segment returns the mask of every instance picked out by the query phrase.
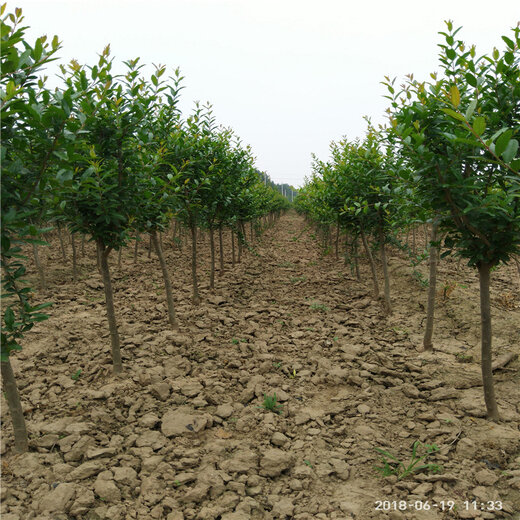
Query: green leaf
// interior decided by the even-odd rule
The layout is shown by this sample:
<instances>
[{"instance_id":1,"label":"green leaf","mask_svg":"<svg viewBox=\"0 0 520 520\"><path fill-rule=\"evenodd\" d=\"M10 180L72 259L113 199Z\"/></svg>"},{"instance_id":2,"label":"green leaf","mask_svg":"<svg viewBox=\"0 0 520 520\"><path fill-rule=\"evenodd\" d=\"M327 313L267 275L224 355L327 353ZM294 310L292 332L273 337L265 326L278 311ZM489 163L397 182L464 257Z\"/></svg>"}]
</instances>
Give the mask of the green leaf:
<instances>
[{"instance_id":1,"label":"green leaf","mask_svg":"<svg viewBox=\"0 0 520 520\"><path fill-rule=\"evenodd\" d=\"M509 48L514 51L515 47L515 43L509 38L505 36L501 36L502 40L506 43Z\"/></svg>"},{"instance_id":2,"label":"green leaf","mask_svg":"<svg viewBox=\"0 0 520 520\"><path fill-rule=\"evenodd\" d=\"M503 152L505 151L512 136L512 130L509 129L501 135L498 138L495 143L495 152L497 156L502 156Z\"/></svg>"},{"instance_id":3,"label":"green leaf","mask_svg":"<svg viewBox=\"0 0 520 520\"><path fill-rule=\"evenodd\" d=\"M452 85L450 89L450 97L453 105L456 109L460 104L460 93L456 85Z\"/></svg>"},{"instance_id":4,"label":"green leaf","mask_svg":"<svg viewBox=\"0 0 520 520\"><path fill-rule=\"evenodd\" d=\"M465 116L466 120L469 120L472 116L476 108L477 104L477 99L473 99L475 100L472 100L467 109L465 113Z\"/></svg>"},{"instance_id":5,"label":"green leaf","mask_svg":"<svg viewBox=\"0 0 520 520\"><path fill-rule=\"evenodd\" d=\"M516 156L519 146L519 142L515 139L511 139L508 143L506 148L502 155L503 160L507 163L510 163Z\"/></svg>"},{"instance_id":6,"label":"green leaf","mask_svg":"<svg viewBox=\"0 0 520 520\"><path fill-rule=\"evenodd\" d=\"M465 76L465 78L468 84L473 87L476 88L478 84L476 77L472 74L471 73L467 73Z\"/></svg>"},{"instance_id":7,"label":"green leaf","mask_svg":"<svg viewBox=\"0 0 520 520\"><path fill-rule=\"evenodd\" d=\"M5 310L4 317L4 321L8 330L12 330L14 324L15 318L14 312L13 311L10 306Z\"/></svg>"},{"instance_id":8,"label":"green leaf","mask_svg":"<svg viewBox=\"0 0 520 520\"><path fill-rule=\"evenodd\" d=\"M479 136L480 136L484 133L486 126L486 121L485 117L481 116L477 116L479 117L476 117L473 123L473 129L475 133Z\"/></svg>"},{"instance_id":9,"label":"green leaf","mask_svg":"<svg viewBox=\"0 0 520 520\"><path fill-rule=\"evenodd\" d=\"M465 121L465 116L451 109L447 108L443 108L442 111L448 115L460 121Z\"/></svg>"}]
</instances>

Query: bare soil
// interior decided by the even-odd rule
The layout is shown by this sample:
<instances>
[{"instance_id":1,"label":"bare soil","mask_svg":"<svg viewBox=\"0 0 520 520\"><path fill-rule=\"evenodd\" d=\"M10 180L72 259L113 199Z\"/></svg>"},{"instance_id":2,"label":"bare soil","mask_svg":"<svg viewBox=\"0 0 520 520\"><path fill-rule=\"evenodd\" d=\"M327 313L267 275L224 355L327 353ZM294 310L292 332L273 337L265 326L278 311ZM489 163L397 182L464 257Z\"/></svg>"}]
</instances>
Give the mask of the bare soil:
<instances>
[{"instance_id":1,"label":"bare soil","mask_svg":"<svg viewBox=\"0 0 520 520\"><path fill-rule=\"evenodd\" d=\"M486 421L479 365L479 306L477 272L449 258L439 264L439 290L433 353L421 352L427 291L412 274L412 269L402 252L389 251L394 315L385 317L381 303L372 299L368 266L362 258L362 282L357 282L349 266L332 254L323 255L311 230L295 213L289 213L257 240L232 269L229 239L226 235L226 271L217 278L215 292L208 291L208 238L201 242L201 306L191 306L189 247L175 248L165 234L163 240L174 289L181 330L174 332L169 327L160 268L156 255L148 256L145 243L141 244L137 264L133 264L133 246L123 252L122 267L117 268L117 253L110 257L125 374L113 377L101 278L96 270L93 245L88 243L78 283L72 283L70 260L63 263L57 241L43 253L49 288L36 294L36 301L55 301L50 317L27 335L23 350L12 357L30 433L31 452L16 456L6 402L2 400L2 520L129 519L205 520L286 519L371 519L520 518L520 362L516 358L494 372L501 422ZM515 265L500 268L492 274L494 357L520 352L520 278ZM410 460L414 441L439 447L425 462L443 466L438 474L427 468L402 479L381 476L374 467L382 464L377 448L386 449L406 465ZM263 408L264 397L277 395L279 413ZM477 510L463 502L476 500ZM427 265L418 268L426 277Z\"/></svg>"}]
</instances>

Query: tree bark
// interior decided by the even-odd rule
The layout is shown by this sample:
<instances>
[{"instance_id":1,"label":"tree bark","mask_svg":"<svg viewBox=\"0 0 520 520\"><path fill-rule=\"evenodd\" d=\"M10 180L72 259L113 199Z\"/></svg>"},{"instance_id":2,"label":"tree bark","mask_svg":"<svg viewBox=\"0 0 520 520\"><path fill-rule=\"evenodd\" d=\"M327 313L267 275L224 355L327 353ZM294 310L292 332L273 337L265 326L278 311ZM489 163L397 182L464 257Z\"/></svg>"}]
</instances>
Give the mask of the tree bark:
<instances>
[{"instance_id":1,"label":"tree bark","mask_svg":"<svg viewBox=\"0 0 520 520\"><path fill-rule=\"evenodd\" d=\"M427 308L427 313L425 333L423 341L424 350L431 351L433 350L432 336L433 336L434 319L435 303L436 287L437 263L438 259L436 242L438 237L439 220L436 218L433 223L430 249L429 256L429 282Z\"/></svg>"},{"instance_id":2,"label":"tree bark","mask_svg":"<svg viewBox=\"0 0 520 520\"><path fill-rule=\"evenodd\" d=\"M340 228L339 217L338 220L336 224L336 230L335 249L335 254L336 260L339 259L339 244Z\"/></svg>"},{"instance_id":3,"label":"tree bark","mask_svg":"<svg viewBox=\"0 0 520 520\"><path fill-rule=\"evenodd\" d=\"M176 316L175 308L173 298L173 293L170 278L160 242L157 238L157 234L154 229L150 234L156 252L158 257L163 277L166 295L168 311L169 322L173 329L178 330L179 326Z\"/></svg>"},{"instance_id":4,"label":"tree bark","mask_svg":"<svg viewBox=\"0 0 520 520\"><path fill-rule=\"evenodd\" d=\"M239 220L237 227L237 232L238 252L237 263L240 263L241 261L242 252L243 248L243 241L244 239L241 227L241 223Z\"/></svg>"},{"instance_id":5,"label":"tree bark","mask_svg":"<svg viewBox=\"0 0 520 520\"><path fill-rule=\"evenodd\" d=\"M118 269L121 269L122 265L122 247L121 245L118 251Z\"/></svg>"},{"instance_id":6,"label":"tree bark","mask_svg":"<svg viewBox=\"0 0 520 520\"><path fill-rule=\"evenodd\" d=\"M107 248L104 244L101 239L97 239L97 244L98 248L106 302L107 317L108 321L111 341L111 348L113 364L113 371L117 374L122 372L122 364L120 348L120 341L117 326L113 298L113 291L109 267L108 258L112 248Z\"/></svg>"},{"instance_id":7,"label":"tree bark","mask_svg":"<svg viewBox=\"0 0 520 520\"><path fill-rule=\"evenodd\" d=\"M67 258L65 246L62 233L61 225L58 221L57 226L58 238L59 238L61 253L62 251L62 259L65 264L67 262Z\"/></svg>"},{"instance_id":8,"label":"tree bark","mask_svg":"<svg viewBox=\"0 0 520 520\"><path fill-rule=\"evenodd\" d=\"M374 294L374 298L379 299L379 286L377 278L377 274L374 260L364 230L361 226L360 231L363 245L368 258L370 267L371 269L373 285Z\"/></svg>"},{"instance_id":9,"label":"tree bark","mask_svg":"<svg viewBox=\"0 0 520 520\"><path fill-rule=\"evenodd\" d=\"M45 288L46 290L46 284L45 273L40 261L39 256L38 248L37 244L32 243L33 254L34 258L39 278L40 284L40 288L44 290Z\"/></svg>"},{"instance_id":10,"label":"tree bark","mask_svg":"<svg viewBox=\"0 0 520 520\"><path fill-rule=\"evenodd\" d=\"M214 291L215 273L215 251L214 234L214 230L211 224L208 231L209 232L210 246L210 289Z\"/></svg>"},{"instance_id":11,"label":"tree bark","mask_svg":"<svg viewBox=\"0 0 520 520\"><path fill-rule=\"evenodd\" d=\"M72 259L72 264L73 282L77 282L78 277L77 260L77 251L75 238L75 234L71 232Z\"/></svg>"},{"instance_id":12,"label":"tree bark","mask_svg":"<svg viewBox=\"0 0 520 520\"><path fill-rule=\"evenodd\" d=\"M231 235L232 253L232 266L235 267L236 262L235 243L235 234L233 230L231 228Z\"/></svg>"},{"instance_id":13,"label":"tree bark","mask_svg":"<svg viewBox=\"0 0 520 520\"><path fill-rule=\"evenodd\" d=\"M140 238L139 232L138 234L137 232L135 239L134 252L133 263L135 264L137 263L138 253L138 246Z\"/></svg>"},{"instance_id":14,"label":"tree bark","mask_svg":"<svg viewBox=\"0 0 520 520\"><path fill-rule=\"evenodd\" d=\"M220 265L219 276L222 276L224 272L224 262L223 241L223 233L222 224L220 224L219 227L219 249Z\"/></svg>"},{"instance_id":15,"label":"tree bark","mask_svg":"<svg viewBox=\"0 0 520 520\"><path fill-rule=\"evenodd\" d=\"M485 263L481 263L478 267L479 274L480 290L481 324L481 365L485 400L488 420L499 421L499 412L495 396L492 369L492 335L491 316L490 293L490 276L491 264Z\"/></svg>"},{"instance_id":16,"label":"tree bark","mask_svg":"<svg viewBox=\"0 0 520 520\"><path fill-rule=\"evenodd\" d=\"M198 290L197 267L197 229L196 225L193 221L190 226L191 227L192 243L192 278L193 292L192 301L194 305L200 305L200 296Z\"/></svg>"},{"instance_id":17,"label":"tree bark","mask_svg":"<svg viewBox=\"0 0 520 520\"><path fill-rule=\"evenodd\" d=\"M385 240L385 236L382 226L379 230L380 251L384 278L384 297L385 311L387 315L392 314L392 310L390 296L390 281L388 268L386 255Z\"/></svg>"},{"instance_id":18,"label":"tree bark","mask_svg":"<svg viewBox=\"0 0 520 520\"><path fill-rule=\"evenodd\" d=\"M28 439L26 425L18 389L10 361L9 356L6 361L1 361L1 372L4 391L12 421L14 434L14 448L16 452L21 453L27 452L29 448L28 443Z\"/></svg>"},{"instance_id":19,"label":"tree bark","mask_svg":"<svg viewBox=\"0 0 520 520\"><path fill-rule=\"evenodd\" d=\"M358 237L354 237L353 247L354 259L355 267L356 277L358 281L361 281L360 269L359 268L358 247Z\"/></svg>"},{"instance_id":20,"label":"tree bark","mask_svg":"<svg viewBox=\"0 0 520 520\"><path fill-rule=\"evenodd\" d=\"M152 238L153 237L149 236L148 253L148 259L152 258L151 257L152 247Z\"/></svg>"}]
</instances>

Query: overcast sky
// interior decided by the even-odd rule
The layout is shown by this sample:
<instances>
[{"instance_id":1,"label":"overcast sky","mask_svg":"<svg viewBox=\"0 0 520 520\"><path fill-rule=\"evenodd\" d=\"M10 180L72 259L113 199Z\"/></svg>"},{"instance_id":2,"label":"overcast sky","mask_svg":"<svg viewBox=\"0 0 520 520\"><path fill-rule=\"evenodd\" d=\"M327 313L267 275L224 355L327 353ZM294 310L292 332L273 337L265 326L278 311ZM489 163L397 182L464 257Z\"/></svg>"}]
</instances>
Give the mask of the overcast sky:
<instances>
[{"instance_id":1,"label":"overcast sky","mask_svg":"<svg viewBox=\"0 0 520 520\"><path fill-rule=\"evenodd\" d=\"M479 53L489 52L494 46L503 47L501 37L520 21L520 2L516 0L438 0L432 1L398 0L156 0L9 0L8 11L22 6L31 37L57 34L64 45L60 53L63 62L75 57L80 63L92 64L107 43L111 44L112 55L120 61L139 56L144 63L163 63L171 69L180 67L185 78L182 105L186 113L191 110L194 100L211 101L218 122L234 129L244 142L252 146L259 168L266 171L275 182L299 186L310 172L311 152L326 159L330 141L346 136L352 139L365 133L364 115L370 116L375 123L383 122L386 104L384 87L380 83L385 75L401 78L409 72L422 79L437 68L438 32L445 29L443 20L450 19L464 27L459 36L469 44L475 43Z\"/></svg>"}]
</instances>

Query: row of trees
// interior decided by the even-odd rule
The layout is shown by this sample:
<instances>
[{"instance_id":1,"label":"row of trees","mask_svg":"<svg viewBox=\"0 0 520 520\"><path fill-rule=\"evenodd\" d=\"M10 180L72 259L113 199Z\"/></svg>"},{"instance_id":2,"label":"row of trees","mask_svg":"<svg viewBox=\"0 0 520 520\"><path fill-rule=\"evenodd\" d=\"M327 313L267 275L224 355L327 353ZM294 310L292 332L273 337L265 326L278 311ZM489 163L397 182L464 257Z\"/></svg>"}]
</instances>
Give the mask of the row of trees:
<instances>
[{"instance_id":1,"label":"row of trees","mask_svg":"<svg viewBox=\"0 0 520 520\"><path fill-rule=\"evenodd\" d=\"M452 22L446 22L439 60L441 74L431 74L429 81L418 81L411 74L399 88L394 79L384 78L390 104L388 109L389 125L375 129L369 124L365 139L352 141L345 139L331 145L331 157L326 163L315 158L312 176L296 201L297 207L316 223L327 228L332 224L346 231L354 250L360 236L370 263L375 295L380 295L369 237L380 252L384 276L384 299L386 312L391 313L390 286L386 261L385 244L392 242L405 230L419 223L431 224L429 294L424 343L425 349L432 349L436 267L441 234L444 238L444 256L453 253L465 258L478 272L480 283L482 373L487 414L490 419L497 420L499 415L494 392L491 363L492 347L490 300L489 291L491 270L499 264L507 262L520 251L520 164L518 134L520 130L520 28L516 27L509 36L503 36L504 50L494 49L490 55L477 56L475 47L468 48L457 36L460 29L454 29Z\"/></svg>"},{"instance_id":2,"label":"row of trees","mask_svg":"<svg viewBox=\"0 0 520 520\"><path fill-rule=\"evenodd\" d=\"M10 361L11 352L21 349L20 342L26 332L47 317L42 311L49 303L33 305L30 287L25 283L26 259L23 254L29 245L36 254L44 232L53 226L67 226L74 237L79 235L95 242L104 286L114 372L122 372L120 346L108 259L112 251L121 249L136 235L149 233L160 262L165 284L170 325L178 328L169 276L158 236L174 219L190 230L192 241L193 304L200 303L197 279L197 233L200 228L209 230L211 246L211 287L214 286L215 262L214 234L226 227L233 228L241 245L244 241L246 222L257 222L265 215L276 215L288 206L288 200L266 185L256 169L252 153L231 130L217 125L210 106L197 106L187 118L179 111L178 104L183 79L178 69L167 79L165 66L155 66L148 77L138 58L124 62L125 72L119 75L113 72L114 62L107 45L94 65L81 65L75 61L61 68L61 86L52 90L46 87L46 78L37 76L55 58L60 46L57 36L50 41L44 36L31 45L26 39L21 8L6 14L6 4L1 7L1 91L2 230L1 236L2 286L6 304L2 320L1 363L3 383L14 426L15 447L19 452L28 450L27 435L19 396Z\"/></svg>"}]
</instances>

